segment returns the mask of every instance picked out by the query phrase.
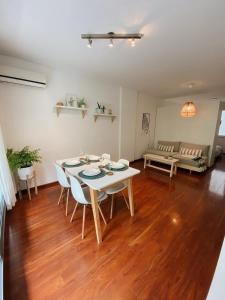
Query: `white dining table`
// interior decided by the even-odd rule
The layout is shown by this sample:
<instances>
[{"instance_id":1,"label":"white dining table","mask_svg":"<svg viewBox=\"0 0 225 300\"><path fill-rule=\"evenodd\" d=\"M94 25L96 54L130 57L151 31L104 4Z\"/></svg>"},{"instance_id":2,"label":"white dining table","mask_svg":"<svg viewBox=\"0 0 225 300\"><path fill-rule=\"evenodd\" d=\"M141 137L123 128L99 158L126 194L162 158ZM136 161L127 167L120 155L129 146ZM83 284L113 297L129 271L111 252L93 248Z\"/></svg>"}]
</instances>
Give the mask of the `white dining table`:
<instances>
[{"instance_id":1,"label":"white dining table","mask_svg":"<svg viewBox=\"0 0 225 300\"><path fill-rule=\"evenodd\" d=\"M79 172L86 169L98 167L104 163L99 161L100 162L92 162L89 164L85 164L81 166L75 167L64 167L67 174L74 176L84 183L89 187L94 220L97 241L99 245L102 241L102 233L100 223L99 212L97 204L97 191L103 190L120 182L126 183L128 187L128 191L129 203L130 213L133 218L134 214L134 204L133 193L132 180L134 176L140 173L140 170L130 167L123 171L113 171L113 175L106 175L103 177L96 179L85 179L79 176ZM79 156L74 158L69 158L55 161L56 163L62 166L64 162L80 158Z\"/></svg>"}]
</instances>

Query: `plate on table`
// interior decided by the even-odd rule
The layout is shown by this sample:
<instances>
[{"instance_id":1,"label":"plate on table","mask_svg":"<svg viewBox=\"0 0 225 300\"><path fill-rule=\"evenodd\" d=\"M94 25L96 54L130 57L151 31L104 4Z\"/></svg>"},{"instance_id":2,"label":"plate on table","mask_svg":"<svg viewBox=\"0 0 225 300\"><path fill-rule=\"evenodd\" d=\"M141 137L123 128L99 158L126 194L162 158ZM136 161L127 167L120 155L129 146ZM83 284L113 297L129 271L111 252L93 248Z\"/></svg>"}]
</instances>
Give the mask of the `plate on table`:
<instances>
[{"instance_id":1,"label":"plate on table","mask_svg":"<svg viewBox=\"0 0 225 300\"><path fill-rule=\"evenodd\" d=\"M105 176L106 174L104 170L96 169L87 169L89 170L84 170L79 172L78 174L81 178L88 179L97 179Z\"/></svg>"},{"instance_id":2,"label":"plate on table","mask_svg":"<svg viewBox=\"0 0 225 300\"><path fill-rule=\"evenodd\" d=\"M83 171L83 174L86 176L95 176L101 173L101 170L97 168L90 168L92 169L87 169Z\"/></svg>"},{"instance_id":3,"label":"plate on table","mask_svg":"<svg viewBox=\"0 0 225 300\"><path fill-rule=\"evenodd\" d=\"M114 169L120 169L124 168L125 165L121 163L117 162L113 162L115 163L110 163L109 166Z\"/></svg>"},{"instance_id":4,"label":"plate on table","mask_svg":"<svg viewBox=\"0 0 225 300\"><path fill-rule=\"evenodd\" d=\"M66 161L61 165L64 167L77 167L83 165L83 162L79 161L81 160L73 159L75 160L70 160Z\"/></svg>"},{"instance_id":5,"label":"plate on table","mask_svg":"<svg viewBox=\"0 0 225 300\"><path fill-rule=\"evenodd\" d=\"M113 163L111 163L106 166L106 167L108 170L119 171L123 171L128 169L129 167L127 165L117 162Z\"/></svg>"},{"instance_id":6,"label":"plate on table","mask_svg":"<svg viewBox=\"0 0 225 300\"><path fill-rule=\"evenodd\" d=\"M88 155L87 158L88 160L94 162L98 162L100 159L100 157L95 155Z\"/></svg>"}]
</instances>

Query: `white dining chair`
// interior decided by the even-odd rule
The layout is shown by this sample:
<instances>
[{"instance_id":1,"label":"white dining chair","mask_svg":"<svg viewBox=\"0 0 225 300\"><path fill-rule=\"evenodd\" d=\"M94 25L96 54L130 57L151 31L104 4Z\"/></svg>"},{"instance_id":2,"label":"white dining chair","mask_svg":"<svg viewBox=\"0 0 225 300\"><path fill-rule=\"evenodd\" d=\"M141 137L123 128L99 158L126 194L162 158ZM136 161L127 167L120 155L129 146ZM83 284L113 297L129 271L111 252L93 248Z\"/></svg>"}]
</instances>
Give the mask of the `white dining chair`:
<instances>
[{"instance_id":1,"label":"white dining chair","mask_svg":"<svg viewBox=\"0 0 225 300\"><path fill-rule=\"evenodd\" d=\"M85 223L86 207L87 205L91 205L91 201L89 189L90 188L86 187L82 188L77 178L73 177L74 176L69 176L71 185L71 190L73 197L76 202L70 221L71 222L72 222L77 208L79 204L83 205L83 210L82 227L82 231L81 236L83 240L84 238L84 231ZM97 194L98 208L101 216L105 224L107 224L106 220L100 207L99 204L103 201L108 197L106 193L104 192L97 192Z\"/></svg>"},{"instance_id":2,"label":"white dining chair","mask_svg":"<svg viewBox=\"0 0 225 300\"><path fill-rule=\"evenodd\" d=\"M69 180L65 173L63 169L60 165L56 164L55 165L57 177L57 179L61 187L61 191L60 196L58 202L58 206L63 198L64 192L66 189L66 217L68 214L68 202L69 198L70 184Z\"/></svg>"},{"instance_id":3,"label":"white dining chair","mask_svg":"<svg viewBox=\"0 0 225 300\"><path fill-rule=\"evenodd\" d=\"M123 192L128 187L127 184L121 182L106 189L105 192L108 194L106 195L111 195L111 204L110 215L110 219L112 219L114 204L114 195L121 192L123 196L123 198L125 202L128 209L129 211L129 205L125 196ZM125 159L120 159L118 162L123 164L129 166L129 161Z\"/></svg>"},{"instance_id":4,"label":"white dining chair","mask_svg":"<svg viewBox=\"0 0 225 300\"><path fill-rule=\"evenodd\" d=\"M101 158L105 160L109 160L109 162L111 158L110 154L105 153L101 155Z\"/></svg>"}]
</instances>

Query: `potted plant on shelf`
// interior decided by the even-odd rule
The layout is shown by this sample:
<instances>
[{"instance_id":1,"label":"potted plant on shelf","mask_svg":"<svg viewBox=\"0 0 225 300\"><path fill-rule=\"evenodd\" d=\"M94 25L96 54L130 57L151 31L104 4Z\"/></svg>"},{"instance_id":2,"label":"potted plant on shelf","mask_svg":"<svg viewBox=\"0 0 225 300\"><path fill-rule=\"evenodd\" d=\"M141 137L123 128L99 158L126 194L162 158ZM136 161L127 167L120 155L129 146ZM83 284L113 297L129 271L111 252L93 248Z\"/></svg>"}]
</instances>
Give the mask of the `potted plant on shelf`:
<instances>
[{"instance_id":1,"label":"potted plant on shelf","mask_svg":"<svg viewBox=\"0 0 225 300\"><path fill-rule=\"evenodd\" d=\"M97 106L96 111L97 114L104 114L105 110L105 106L104 105L102 106L98 103L100 102L97 102Z\"/></svg>"},{"instance_id":2,"label":"potted plant on shelf","mask_svg":"<svg viewBox=\"0 0 225 300\"><path fill-rule=\"evenodd\" d=\"M39 153L41 151L38 149L30 150L29 146L25 146L21 151L15 151L12 149L7 149L7 156L10 168L12 172L13 172L17 171L18 173L19 178L23 180L27 179L27 175L29 177L33 175L33 165L35 162L37 163L41 162L41 157Z\"/></svg>"},{"instance_id":3,"label":"potted plant on shelf","mask_svg":"<svg viewBox=\"0 0 225 300\"><path fill-rule=\"evenodd\" d=\"M85 99L83 98L79 99L78 97L77 104L78 108L86 108L86 106Z\"/></svg>"}]
</instances>

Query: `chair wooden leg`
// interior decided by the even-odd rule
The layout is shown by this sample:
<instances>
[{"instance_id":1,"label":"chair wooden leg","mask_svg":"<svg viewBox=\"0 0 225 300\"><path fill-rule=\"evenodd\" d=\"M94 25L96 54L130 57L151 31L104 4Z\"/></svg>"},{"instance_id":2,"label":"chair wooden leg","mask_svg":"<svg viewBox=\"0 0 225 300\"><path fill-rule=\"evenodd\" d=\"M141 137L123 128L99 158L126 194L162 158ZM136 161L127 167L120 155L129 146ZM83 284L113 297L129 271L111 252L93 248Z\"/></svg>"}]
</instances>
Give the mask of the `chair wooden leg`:
<instances>
[{"instance_id":1,"label":"chair wooden leg","mask_svg":"<svg viewBox=\"0 0 225 300\"><path fill-rule=\"evenodd\" d=\"M114 196L112 193L111 204L110 217L111 220L112 218L114 205Z\"/></svg>"},{"instance_id":2,"label":"chair wooden leg","mask_svg":"<svg viewBox=\"0 0 225 300\"><path fill-rule=\"evenodd\" d=\"M84 235L85 221L86 207L86 205L83 205L83 213L82 228L82 239L84 239Z\"/></svg>"},{"instance_id":3,"label":"chair wooden leg","mask_svg":"<svg viewBox=\"0 0 225 300\"><path fill-rule=\"evenodd\" d=\"M106 220L105 219L104 215L98 203L98 208L101 216L105 224L107 224Z\"/></svg>"},{"instance_id":4,"label":"chair wooden leg","mask_svg":"<svg viewBox=\"0 0 225 300\"><path fill-rule=\"evenodd\" d=\"M60 196L58 201L58 205L59 205L63 195L64 189L65 188L61 186L61 191Z\"/></svg>"},{"instance_id":5,"label":"chair wooden leg","mask_svg":"<svg viewBox=\"0 0 225 300\"><path fill-rule=\"evenodd\" d=\"M129 211L129 208L130 210L129 205L125 196L122 190L121 194L122 193L124 199L128 209Z\"/></svg>"},{"instance_id":6,"label":"chair wooden leg","mask_svg":"<svg viewBox=\"0 0 225 300\"><path fill-rule=\"evenodd\" d=\"M73 211L70 221L71 223L73 220L73 218L75 214L78 204L78 202L77 202Z\"/></svg>"},{"instance_id":7,"label":"chair wooden leg","mask_svg":"<svg viewBox=\"0 0 225 300\"><path fill-rule=\"evenodd\" d=\"M69 193L70 189L68 187L67 192L66 205L66 217L68 214L68 205L69 197Z\"/></svg>"}]
</instances>

